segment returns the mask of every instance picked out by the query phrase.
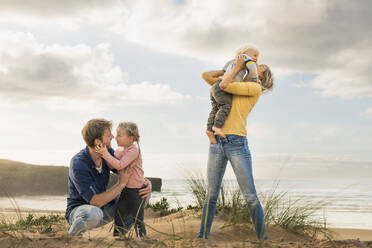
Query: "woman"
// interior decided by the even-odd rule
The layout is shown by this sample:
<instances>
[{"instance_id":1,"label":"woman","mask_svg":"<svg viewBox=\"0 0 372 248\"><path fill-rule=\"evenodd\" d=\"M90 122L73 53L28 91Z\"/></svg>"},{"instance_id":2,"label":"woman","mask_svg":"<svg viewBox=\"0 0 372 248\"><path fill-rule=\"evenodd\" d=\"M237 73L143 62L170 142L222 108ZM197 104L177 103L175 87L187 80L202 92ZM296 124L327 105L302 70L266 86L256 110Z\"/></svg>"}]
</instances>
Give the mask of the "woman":
<instances>
[{"instance_id":1,"label":"woman","mask_svg":"<svg viewBox=\"0 0 372 248\"><path fill-rule=\"evenodd\" d=\"M246 136L246 118L258 100L262 92L273 89L273 81L270 69L266 66L258 66L259 74L262 80L258 83L250 82L233 82L235 76L241 69L244 63L244 56L239 55L236 59L236 63L233 69L225 74L223 79L220 83L220 88L229 93L233 94L232 107L222 129L227 138L216 136L217 144L210 143L207 171L207 176L208 186L207 197L204 203L202 215L200 231L197 237L207 239L211 229L223 176L225 172L227 161L230 161L238 182L239 186L248 205L253 223L255 227L258 239L261 241L268 239L265 223L263 209L257 196L252 173L252 164L251 157ZM203 78L208 84L213 85L225 71L220 70L203 73Z\"/></svg>"}]
</instances>

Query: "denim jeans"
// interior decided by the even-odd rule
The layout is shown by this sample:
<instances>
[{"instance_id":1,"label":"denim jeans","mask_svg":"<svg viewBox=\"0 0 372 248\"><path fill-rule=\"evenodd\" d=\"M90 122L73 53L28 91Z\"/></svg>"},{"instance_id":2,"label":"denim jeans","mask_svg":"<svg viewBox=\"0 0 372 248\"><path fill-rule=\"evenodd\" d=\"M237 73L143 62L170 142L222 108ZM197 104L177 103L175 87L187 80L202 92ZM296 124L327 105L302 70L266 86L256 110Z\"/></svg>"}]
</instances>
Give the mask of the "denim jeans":
<instances>
[{"instance_id":1,"label":"denim jeans","mask_svg":"<svg viewBox=\"0 0 372 248\"><path fill-rule=\"evenodd\" d=\"M252 164L251 155L246 137L234 135L229 135L224 138L217 137L217 144L210 144L207 172L207 181L208 185L207 192L207 197L204 203L203 207L200 231L197 237L207 239L210 232L216 208L217 201L219 194L223 177L226 169L227 162L230 161L238 182L239 186L248 205L253 224L257 234L258 240L262 241L268 239L264 218L263 209L257 196L252 173Z\"/></svg>"},{"instance_id":2,"label":"denim jeans","mask_svg":"<svg viewBox=\"0 0 372 248\"><path fill-rule=\"evenodd\" d=\"M71 211L68 221L70 226L67 232L70 235L75 236L79 235L83 232L90 229L102 226L112 221L115 215L115 212L117 207L117 203L119 198L117 197L114 204L110 203L105 206L101 209L95 206L87 204L82 205L75 208Z\"/></svg>"}]
</instances>

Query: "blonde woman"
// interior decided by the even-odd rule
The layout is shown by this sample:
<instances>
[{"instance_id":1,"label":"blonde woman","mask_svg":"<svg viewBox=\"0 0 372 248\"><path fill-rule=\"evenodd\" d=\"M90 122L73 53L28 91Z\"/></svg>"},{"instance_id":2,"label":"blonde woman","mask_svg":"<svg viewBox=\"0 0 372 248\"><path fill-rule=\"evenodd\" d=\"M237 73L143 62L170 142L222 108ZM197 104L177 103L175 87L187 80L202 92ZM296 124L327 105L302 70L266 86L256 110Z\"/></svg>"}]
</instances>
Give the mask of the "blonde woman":
<instances>
[{"instance_id":1,"label":"blonde woman","mask_svg":"<svg viewBox=\"0 0 372 248\"><path fill-rule=\"evenodd\" d=\"M269 67L264 66L262 73L262 80L258 82L234 82L234 78L244 65L244 56L238 55L233 69L227 73L219 84L220 88L229 93L233 94L232 107L222 128L225 137L215 136L216 143L211 142L210 145L207 169L207 196L204 203L202 214L200 231L197 237L207 239L210 232L216 208L217 201L226 167L228 161L230 161L238 182L239 186L248 205L253 223L259 241L263 241L268 239L264 217L264 213L256 192L252 171L252 163L251 156L246 135L246 118L258 100L262 93L273 88L273 79ZM211 71L202 74L203 78L208 84L213 85L218 81L223 71Z\"/></svg>"}]
</instances>

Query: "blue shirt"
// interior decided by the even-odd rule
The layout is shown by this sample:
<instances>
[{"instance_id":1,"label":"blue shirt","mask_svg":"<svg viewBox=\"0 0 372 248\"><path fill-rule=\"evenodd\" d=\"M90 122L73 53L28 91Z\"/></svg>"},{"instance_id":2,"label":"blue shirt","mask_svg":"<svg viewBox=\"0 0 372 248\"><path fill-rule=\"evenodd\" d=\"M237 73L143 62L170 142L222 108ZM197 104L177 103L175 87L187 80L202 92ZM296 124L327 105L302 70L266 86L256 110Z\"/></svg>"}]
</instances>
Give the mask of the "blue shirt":
<instances>
[{"instance_id":1,"label":"blue shirt","mask_svg":"<svg viewBox=\"0 0 372 248\"><path fill-rule=\"evenodd\" d=\"M96 170L96 166L89 152L88 147L84 148L72 158L69 169L68 191L67 202L67 207L65 216L68 221L68 219L70 214L73 209L81 205L88 204L93 196L100 193L105 192L109 181L110 173L110 169L102 158L102 172L100 173ZM109 148L109 152L113 155L114 151L113 149ZM107 204L113 204L111 202Z\"/></svg>"}]
</instances>

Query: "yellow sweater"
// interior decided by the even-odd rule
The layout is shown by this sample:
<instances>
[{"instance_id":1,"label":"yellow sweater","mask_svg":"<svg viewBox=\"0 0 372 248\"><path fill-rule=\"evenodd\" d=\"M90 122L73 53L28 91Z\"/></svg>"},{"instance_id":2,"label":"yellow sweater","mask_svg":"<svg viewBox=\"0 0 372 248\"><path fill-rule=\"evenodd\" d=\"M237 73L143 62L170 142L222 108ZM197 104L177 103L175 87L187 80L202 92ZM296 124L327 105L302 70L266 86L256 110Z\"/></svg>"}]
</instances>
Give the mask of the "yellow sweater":
<instances>
[{"instance_id":1,"label":"yellow sweater","mask_svg":"<svg viewBox=\"0 0 372 248\"><path fill-rule=\"evenodd\" d=\"M234 135L245 136L247 135L246 128L246 120L248 115L258 100L261 94L261 87L258 83L252 82L231 82L224 91L233 94L232 103L232 107L223 127L222 126L222 130L225 135ZM209 85L213 85L220 78L213 77L207 73L203 73L202 77Z\"/></svg>"}]
</instances>

